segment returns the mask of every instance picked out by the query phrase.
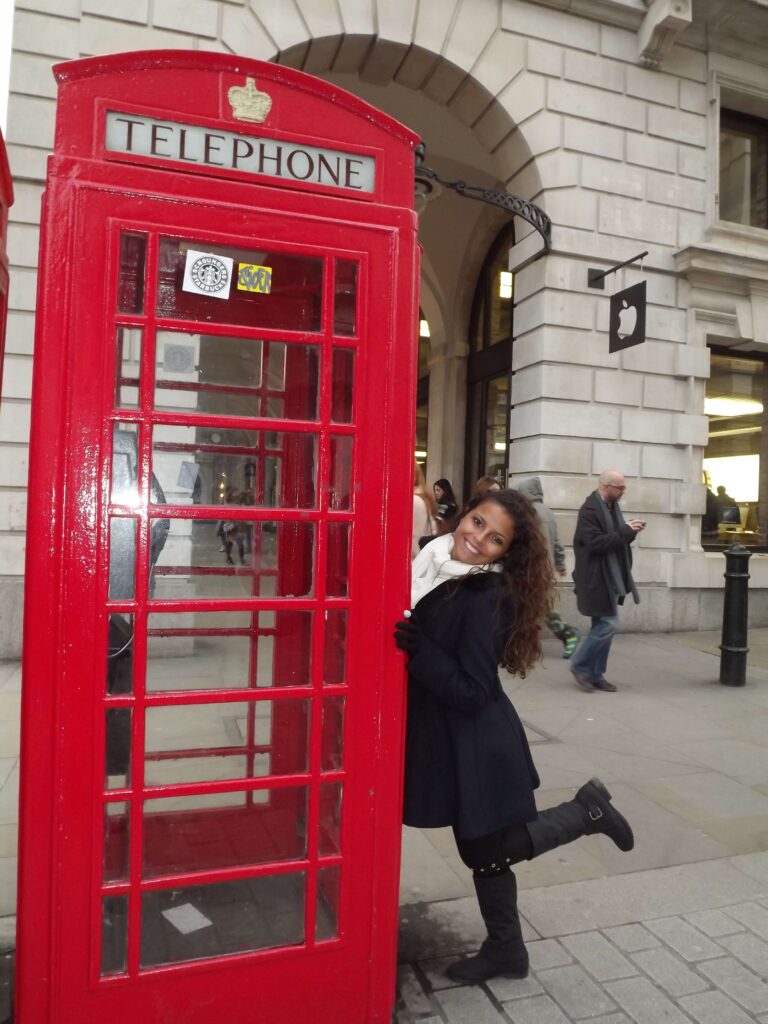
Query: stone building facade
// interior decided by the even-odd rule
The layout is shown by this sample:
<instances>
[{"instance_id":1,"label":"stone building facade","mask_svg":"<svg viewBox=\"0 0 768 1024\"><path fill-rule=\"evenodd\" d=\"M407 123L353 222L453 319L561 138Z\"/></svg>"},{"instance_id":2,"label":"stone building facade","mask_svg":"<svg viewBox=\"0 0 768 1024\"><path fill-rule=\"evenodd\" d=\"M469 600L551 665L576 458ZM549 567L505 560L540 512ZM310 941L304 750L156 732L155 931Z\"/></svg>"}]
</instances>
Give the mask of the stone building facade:
<instances>
[{"instance_id":1,"label":"stone building facade","mask_svg":"<svg viewBox=\"0 0 768 1024\"><path fill-rule=\"evenodd\" d=\"M710 629L719 623L724 559L717 542L701 547L706 497L703 472L715 422L704 410L716 355L726 398L751 381L749 424L719 430L727 440L749 435L752 473L763 445L762 406L755 399L766 371L760 356L768 350L768 234L765 151L768 120L768 3L759 0L279 0L16 0L7 138L16 196L9 237L12 277L3 400L0 406L0 657L18 653L25 547L26 475L40 201L56 115L52 62L132 49L207 49L285 63L338 83L413 127L427 142L427 160L442 176L502 188L535 201L552 219L552 251L515 274L507 365L486 359L496 380L512 380L493 392L506 436L498 447L510 482L538 473L567 544L579 506L603 467L619 467L629 479L625 509L649 521L636 546L636 575L644 601L623 618L629 629ZM478 319L478 282L498 246L514 272L537 239L520 232L512 238L507 215L444 190L422 213L422 317L429 323L428 390L420 398L428 420L427 475L460 481L474 466L467 449L489 429L492 400L471 375ZM643 345L608 354L608 294L642 279L648 283L647 340ZM768 458L743 509L740 533L758 548L768 526ZM725 115L737 122L729 194L738 178L748 193L722 209L722 128ZM751 561L753 618L768 624L768 558L757 550ZM587 287L588 267L607 268L647 250L645 260L614 274L604 292ZM486 419L474 424L470 390L475 387ZM749 374L738 372L737 358L750 364Z\"/></svg>"}]
</instances>

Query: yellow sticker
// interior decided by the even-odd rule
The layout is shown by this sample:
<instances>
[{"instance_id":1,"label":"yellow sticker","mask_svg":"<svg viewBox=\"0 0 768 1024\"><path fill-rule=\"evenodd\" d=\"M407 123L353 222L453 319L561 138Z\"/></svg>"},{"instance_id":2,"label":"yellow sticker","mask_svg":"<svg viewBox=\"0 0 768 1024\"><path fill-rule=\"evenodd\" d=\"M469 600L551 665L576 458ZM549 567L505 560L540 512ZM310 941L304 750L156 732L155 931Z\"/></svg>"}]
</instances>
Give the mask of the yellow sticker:
<instances>
[{"instance_id":1,"label":"yellow sticker","mask_svg":"<svg viewBox=\"0 0 768 1024\"><path fill-rule=\"evenodd\" d=\"M238 267L237 290L267 294L271 293L272 267L240 263Z\"/></svg>"}]
</instances>

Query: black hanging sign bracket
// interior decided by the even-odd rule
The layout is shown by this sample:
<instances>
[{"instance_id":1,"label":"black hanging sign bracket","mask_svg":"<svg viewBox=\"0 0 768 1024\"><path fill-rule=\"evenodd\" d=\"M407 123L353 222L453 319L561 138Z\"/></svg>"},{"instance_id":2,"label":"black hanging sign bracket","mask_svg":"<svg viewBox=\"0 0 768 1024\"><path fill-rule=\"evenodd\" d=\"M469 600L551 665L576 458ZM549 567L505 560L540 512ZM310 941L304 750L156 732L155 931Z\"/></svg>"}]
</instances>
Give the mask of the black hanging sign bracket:
<instances>
[{"instance_id":1,"label":"black hanging sign bracket","mask_svg":"<svg viewBox=\"0 0 768 1024\"><path fill-rule=\"evenodd\" d=\"M604 290L605 285L604 280L606 276L642 259L649 254L647 250L640 254L619 264L615 265L602 272L599 268L588 268L588 287Z\"/></svg>"}]
</instances>

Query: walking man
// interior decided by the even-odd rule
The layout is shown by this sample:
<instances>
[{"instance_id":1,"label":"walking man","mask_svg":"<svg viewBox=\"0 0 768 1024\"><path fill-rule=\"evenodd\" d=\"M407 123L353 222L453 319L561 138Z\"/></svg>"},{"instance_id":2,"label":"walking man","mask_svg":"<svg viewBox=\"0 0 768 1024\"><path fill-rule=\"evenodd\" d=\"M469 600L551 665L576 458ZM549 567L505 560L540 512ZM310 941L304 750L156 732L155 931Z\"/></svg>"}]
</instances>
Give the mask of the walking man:
<instances>
[{"instance_id":1,"label":"walking man","mask_svg":"<svg viewBox=\"0 0 768 1024\"><path fill-rule=\"evenodd\" d=\"M588 496L579 511L574 539L575 566L574 577L578 611L591 619L591 629L572 659L571 670L578 685L587 692L598 690L613 692L618 688L604 678L612 640L618 626L618 609L627 594L631 594L636 604L640 601L631 573L632 557L630 545L646 524L640 519L624 520L618 504L626 490L624 477L618 470L606 470L601 473L597 489Z\"/></svg>"},{"instance_id":2,"label":"walking man","mask_svg":"<svg viewBox=\"0 0 768 1024\"><path fill-rule=\"evenodd\" d=\"M547 543L551 562L554 570L560 577L565 576L565 550L559 541L555 516L549 507L543 502L543 492L540 478L536 476L518 483L516 489L527 495L533 502ZM567 659L571 657L576 649L581 635L580 630L564 621L559 611L553 609L545 618L545 623L552 632L563 644L563 658Z\"/></svg>"}]
</instances>

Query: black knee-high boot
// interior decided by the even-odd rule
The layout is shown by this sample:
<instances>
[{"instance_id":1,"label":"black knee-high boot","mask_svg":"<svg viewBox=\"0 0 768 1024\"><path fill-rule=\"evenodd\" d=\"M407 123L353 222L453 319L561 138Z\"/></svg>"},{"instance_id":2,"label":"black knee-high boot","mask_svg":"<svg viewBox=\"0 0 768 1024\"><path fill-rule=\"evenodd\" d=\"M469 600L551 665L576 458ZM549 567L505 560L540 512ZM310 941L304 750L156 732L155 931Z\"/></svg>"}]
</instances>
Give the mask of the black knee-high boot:
<instances>
[{"instance_id":1,"label":"black knee-high boot","mask_svg":"<svg viewBox=\"0 0 768 1024\"><path fill-rule=\"evenodd\" d=\"M625 853L634 847L634 837L630 824L610 803L611 795L600 779L593 778L579 789L573 800L540 812L535 820L526 825L531 839L533 857L586 835L605 834Z\"/></svg>"},{"instance_id":2,"label":"black knee-high boot","mask_svg":"<svg viewBox=\"0 0 768 1024\"><path fill-rule=\"evenodd\" d=\"M453 980L469 984L475 984L499 975L522 979L528 975L528 956L522 937L522 932L517 907L517 888L515 874L509 870L502 873L488 876L475 875L473 879L481 912L488 934L477 954L449 966L446 973Z\"/></svg>"}]
</instances>

